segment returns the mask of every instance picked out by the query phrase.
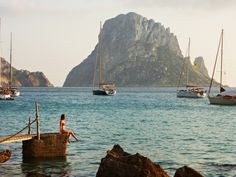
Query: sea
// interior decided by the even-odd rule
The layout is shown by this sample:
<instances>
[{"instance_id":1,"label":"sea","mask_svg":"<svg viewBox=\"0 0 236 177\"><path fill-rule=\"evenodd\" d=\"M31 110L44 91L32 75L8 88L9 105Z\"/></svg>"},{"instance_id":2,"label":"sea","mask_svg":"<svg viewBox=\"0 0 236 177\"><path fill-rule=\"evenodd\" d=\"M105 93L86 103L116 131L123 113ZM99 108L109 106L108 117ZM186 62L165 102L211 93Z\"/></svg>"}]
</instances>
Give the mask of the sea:
<instances>
[{"instance_id":1,"label":"sea","mask_svg":"<svg viewBox=\"0 0 236 177\"><path fill-rule=\"evenodd\" d=\"M0 144L0 150L9 149L12 151L12 156L8 161L0 165L0 176L17 176L21 177L28 176L54 176L95 177L102 158L105 157L107 150L110 150L115 144L119 144L125 151L132 154L139 153L151 159L153 162L161 165L168 175L173 176L176 170L181 167L186 165L193 168L206 177L236 177L236 106L224 106L210 105L207 98L199 99L176 98L176 88L118 88L116 96L98 96L92 95L92 88L53 88L21 88L21 96L12 101L0 101L0 137L12 135L24 128L27 124L30 116L32 121L35 117L35 101L37 101L39 106L40 128L41 133L59 132L59 123L61 114L65 113L67 118L67 123L66 128L74 131L81 141L77 142L71 138L71 142L68 146L66 159L58 159L27 161L22 158L22 142L18 142L6 144ZM33 124L31 130L34 134L37 125ZM22 134L27 134L27 128Z\"/></svg>"}]
</instances>

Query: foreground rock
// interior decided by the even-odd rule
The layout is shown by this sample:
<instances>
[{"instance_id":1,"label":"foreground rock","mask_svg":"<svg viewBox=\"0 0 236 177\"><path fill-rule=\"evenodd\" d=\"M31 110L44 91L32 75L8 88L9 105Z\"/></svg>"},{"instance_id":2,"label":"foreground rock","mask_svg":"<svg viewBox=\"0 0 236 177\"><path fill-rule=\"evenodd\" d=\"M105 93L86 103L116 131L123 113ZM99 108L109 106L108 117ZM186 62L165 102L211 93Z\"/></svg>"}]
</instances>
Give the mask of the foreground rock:
<instances>
[{"instance_id":1,"label":"foreground rock","mask_svg":"<svg viewBox=\"0 0 236 177\"><path fill-rule=\"evenodd\" d=\"M185 166L184 167L177 169L175 174L174 177L203 177L202 175L193 169L189 167Z\"/></svg>"},{"instance_id":2,"label":"foreground rock","mask_svg":"<svg viewBox=\"0 0 236 177\"><path fill-rule=\"evenodd\" d=\"M165 171L158 165L154 164L152 161L145 157L137 153L137 154L132 155L126 152L118 145L114 145L113 149L110 151L108 151L106 157L101 160L101 163L97 173L96 177L169 177Z\"/></svg>"}]
</instances>

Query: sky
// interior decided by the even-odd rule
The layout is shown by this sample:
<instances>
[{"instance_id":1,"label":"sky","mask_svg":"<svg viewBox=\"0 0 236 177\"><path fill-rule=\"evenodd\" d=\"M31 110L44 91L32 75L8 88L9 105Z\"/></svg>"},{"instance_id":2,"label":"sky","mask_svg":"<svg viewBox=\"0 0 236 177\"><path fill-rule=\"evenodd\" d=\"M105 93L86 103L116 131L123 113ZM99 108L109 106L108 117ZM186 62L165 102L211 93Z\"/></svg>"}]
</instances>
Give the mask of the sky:
<instances>
[{"instance_id":1,"label":"sky","mask_svg":"<svg viewBox=\"0 0 236 177\"><path fill-rule=\"evenodd\" d=\"M104 21L120 14L125 14L129 12L134 12L160 23L169 28L176 35L183 54L185 53L189 36L191 39L191 60L198 56L203 56L207 68L210 75L212 74L212 70L215 60L217 47L221 30L224 29L224 64L223 69L224 73L223 78L225 84L232 86L236 86L236 67L235 55L236 47L236 24L235 20L236 14L236 0L167 0L125 0L0 0L0 16L2 20L1 39L1 48L4 58L9 61L9 49L10 33L13 32L13 66L19 69L25 69L31 71L42 71L55 86L62 86L67 76L71 69L82 62L93 50L98 40L99 26L100 21Z\"/></svg>"}]
</instances>

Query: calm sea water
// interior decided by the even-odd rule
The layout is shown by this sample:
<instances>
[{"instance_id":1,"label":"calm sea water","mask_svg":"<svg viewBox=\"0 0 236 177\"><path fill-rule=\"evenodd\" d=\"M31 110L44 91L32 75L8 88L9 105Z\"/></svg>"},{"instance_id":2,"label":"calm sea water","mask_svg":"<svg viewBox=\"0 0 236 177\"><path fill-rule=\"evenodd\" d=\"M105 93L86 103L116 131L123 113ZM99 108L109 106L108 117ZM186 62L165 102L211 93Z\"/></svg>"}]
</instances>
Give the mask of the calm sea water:
<instances>
[{"instance_id":1,"label":"calm sea water","mask_svg":"<svg viewBox=\"0 0 236 177\"><path fill-rule=\"evenodd\" d=\"M67 128L74 130L77 135L81 138L80 142L71 142L68 146L67 155L67 159L57 159L49 161L39 161L25 162L22 158L22 142L0 145L0 151L7 148L12 150L13 154L10 160L5 163L0 165L0 176L29 176L32 174L42 174L54 176L83 176L95 177L101 158L105 156L107 150L112 148L114 144L120 144L126 152L134 153L138 152L155 162L160 164L171 177L176 169L184 165L187 165L195 169L207 177L225 176L229 177L236 176L236 107L232 106L219 106L209 105L207 98L205 99L184 99L176 98L175 88L119 88L117 95L113 97L93 96L91 88L21 88L22 96L13 101L0 101L0 120L1 124L0 133L1 137L15 133L26 125L29 117L35 117L34 102L36 98L39 103L39 107L41 122L41 132L57 132L59 128L60 115L65 112L67 116Z\"/></svg>"}]
</instances>

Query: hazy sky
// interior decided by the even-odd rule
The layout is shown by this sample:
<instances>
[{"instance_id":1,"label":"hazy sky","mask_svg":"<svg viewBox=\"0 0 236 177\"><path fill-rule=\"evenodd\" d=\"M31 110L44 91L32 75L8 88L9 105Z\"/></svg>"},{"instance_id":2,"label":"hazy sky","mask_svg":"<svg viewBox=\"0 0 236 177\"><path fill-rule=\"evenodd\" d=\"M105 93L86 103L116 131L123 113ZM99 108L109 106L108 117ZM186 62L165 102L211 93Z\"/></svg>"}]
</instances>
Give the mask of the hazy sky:
<instances>
[{"instance_id":1,"label":"hazy sky","mask_svg":"<svg viewBox=\"0 0 236 177\"><path fill-rule=\"evenodd\" d=\"M235 43L236 39L236 26L235 22L236 12L236 0L133 0L0 0L0 15L2 19L2 41L1 45L4 57L9 61L9 48L10 32L13 32L13 66L19 69L26 69L32 71L43 71L52 83L56 86L62 86L66 76L73 67L77 65L89 55L94 48L97 42L97 37L99 30L99 22L116 16L122 13L135 12L143 16L161 23L166 27L170 27L171 31L177 36L182 52L185 53L189 36L191 39L191 52L192 62L196 56L203 56L210 75L211 75L216 53L220 32L223 27L225 31L224 54L224 76L225 84L236 86L236 67L235 55L236 47Z\"/></svg>"}]
</instances>

